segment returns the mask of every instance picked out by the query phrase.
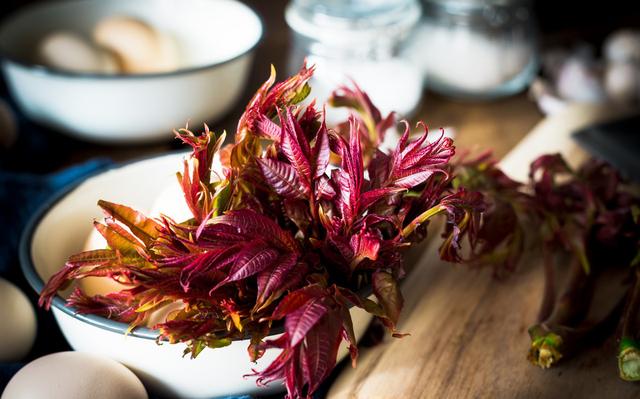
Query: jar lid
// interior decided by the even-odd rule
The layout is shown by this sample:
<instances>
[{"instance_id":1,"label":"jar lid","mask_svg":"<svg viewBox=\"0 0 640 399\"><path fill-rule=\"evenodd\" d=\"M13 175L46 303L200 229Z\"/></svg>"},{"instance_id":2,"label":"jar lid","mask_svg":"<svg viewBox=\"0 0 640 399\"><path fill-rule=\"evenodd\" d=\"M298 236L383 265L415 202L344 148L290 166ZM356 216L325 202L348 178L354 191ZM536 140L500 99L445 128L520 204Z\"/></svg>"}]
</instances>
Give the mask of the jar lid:
<instances>
[{"instance_id":1,"label":"jar lid","mask_svg":"<svg viewBox=\"0 0 640 399\"><path fill-rule=\"evenodd\" d=\"M404 32L414 26L420 18L421 8L418 0L293 0L288 6L285 13L286 21L291 28L298 33L322 41L347 41L370 40L376 36Z\"/></svg>"},{"instance_id":2,"label":"jar lid","mask_svg":"<svg viewBox=\"0 0 640 399\"><path fill-rule=\"evenodd\" d=\"M442 7L447 7L470 10L482 8L489 6L496 6L500 7L505 6L520 5L530 3L530 0L423 0L425 4L436 4Z\"/></svg>"}]
</instances>

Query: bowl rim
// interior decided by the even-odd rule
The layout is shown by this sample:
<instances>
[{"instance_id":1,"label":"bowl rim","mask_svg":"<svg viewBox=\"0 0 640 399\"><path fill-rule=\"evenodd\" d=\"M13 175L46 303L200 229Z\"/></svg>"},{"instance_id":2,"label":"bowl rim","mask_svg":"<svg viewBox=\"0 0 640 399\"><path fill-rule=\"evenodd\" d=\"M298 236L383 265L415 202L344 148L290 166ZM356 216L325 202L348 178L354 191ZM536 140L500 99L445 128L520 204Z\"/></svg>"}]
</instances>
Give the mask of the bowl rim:
<instances>
[{"instance_id":1,"label":"bowl rim","mask_svg":"<svg viewBox=\"0 0 640 399\"><path fill-rule=\"evenodd\" d=\"M31 251L33 237L41 219L61 201L77 189L88 180L108 172L138 163L164 157L176 157L180 155L187 156L192 152L188 150L176 150L163 153L135 158L128 161L111 164L101 169L94 171L78 180L63 187L54 193L37 208L29 218L20 236L18 252L20 268L28 283L38 296L44 287L44 281L36 271ZM52 307L75 319L107 331L148 340L158 341L160 337L160 330L139 326L129 331L129 324L109 319L105 317L89 314L80 314L75 307L67 306L65 299L57 293L52 302ZM284 324L280 320L271 326L269 336L285 333ZM373 287L367 286L358 291L370 296ZM243 338L235 338L231 341L244 341L250 339L250 335ZM349 304L349 308L354 307Z\"/></svg>"},{"instance_id":2,"label":"bowl rim","mask_svg":"<svg viewBox=\"0 0 640 399\"><path fill-rule=\"evenodd\" d=\"M137 158L132 160L113 164L93 172L78 180L58 190L42 203L30 217L20 237L19 248L19 259L21 271L32 288L38 296L44 287L44 280L37 274L31 251L34 235L40 222L48 212L54 208L57 204L81 186L85 181L110 171L128 166L133 164L158 158L182 155L188 155L190 151L179 150ZM66 301L58 293L52 300L52 307L57 309L74 318L93 326L112 332L149 340L158 340L161 331L143 327L137 327L130 331L127 323L120 322L96 315L78 313L76 308L66 305Z\"/></svg>"},{"instance_id":3,"label":"bowl rim","mask_svg":"<svg viewBox=\"0 0 640 399\"><path fill-rule=\"evenodd\" d=\"M195 73L231 63L253 52L263 40L265 32L263 19L253 8L242 2L237 0L217 0L233 3L237 6L243 8L255 17L259 28L259 33L254 43L242 52L230 58L227 58L217 62L190 67L176 69L172 71L164 72L133 74L120 73L116 74L107 74L95 72L82 72L63 70L32 62L10 55L0 46L0 62L5 63L11 63L19 66L37 75L72 78L107 80L111 81L123 79L129 80L140 79L158 78L178 76ZM20 7L0 20L0 34L10 20L20 15L24 15L39 8L54 7L61 4L77 3L91 1L100 1L98 0L58 0L54 2L36 2Z\"/></svg>"}]
</instances>

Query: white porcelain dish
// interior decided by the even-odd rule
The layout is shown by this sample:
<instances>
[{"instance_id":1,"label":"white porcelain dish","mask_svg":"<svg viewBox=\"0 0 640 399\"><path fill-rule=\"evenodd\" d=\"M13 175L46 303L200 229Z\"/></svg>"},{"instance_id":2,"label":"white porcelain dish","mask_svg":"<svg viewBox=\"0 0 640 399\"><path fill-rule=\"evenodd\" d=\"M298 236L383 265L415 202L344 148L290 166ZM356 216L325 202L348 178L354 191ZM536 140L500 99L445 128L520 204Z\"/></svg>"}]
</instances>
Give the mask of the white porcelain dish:
<instances>
[{"instance_id":1,"label":"white porcelain dish","mask_svg":"<svg viewBox=\"0 0 640 399\"><path fill-rule=\"evenodd\" d=\"M125 143L170 140L172 128L184 126L187 121L197 125L218 119L231 109L241 95L249 73L254 50L262 36L263 30L261 20L250 8L235 0L60 0L43 2L28 7L6 19L0 27L0 53L2 57L2 69L10 91L21 110L31 119L84 140L106 143ZM96 23L107 16L126 15L141 19L157 29L173 36L180 45L184 66L173 72L136 75L108 75L68 72L52 69L32 62L37 44L47 33L58 30L69 30L91 37L91 32Z\"/></svg>"},{"instance_id":2,"label":"white porcelain dish","mask_svg":"<svg viewBox=\"0 0 640 399\"><path fill-rule=\"evenodd\" d=\"M57 296L53 302L53 313L63 334L75 350L107 356L124 364L140 377L148 389L166 397L205 398L227 395L276 393L285 389L280 383L264 388L257 388L254 378L242 378L253 369L261 369L275 358L279 352L271 350L256 364L250 363L247 353L248 340L235 341L228 347L204 350L196 359L182 358L184 344L156 344L157 331L139 327L126 337L127 325L96 316L76 314L72 307L66 307L63 297ZM103 216L96 204L99 198L129 205L147 213L158 196L175 177L175 172L186 153L178 153L145 160L125 165L96 175L56 196L36 213L23 234L20 249L20 260L27 280L38 293L42 290L43 282L63 266L69 255L82 250L94 220ZM357 338L362 335L370 320L369 314L354 307L351 312ZM339 359L348 354L344 344L340 350Z\"/></svg>"}]
</instances>

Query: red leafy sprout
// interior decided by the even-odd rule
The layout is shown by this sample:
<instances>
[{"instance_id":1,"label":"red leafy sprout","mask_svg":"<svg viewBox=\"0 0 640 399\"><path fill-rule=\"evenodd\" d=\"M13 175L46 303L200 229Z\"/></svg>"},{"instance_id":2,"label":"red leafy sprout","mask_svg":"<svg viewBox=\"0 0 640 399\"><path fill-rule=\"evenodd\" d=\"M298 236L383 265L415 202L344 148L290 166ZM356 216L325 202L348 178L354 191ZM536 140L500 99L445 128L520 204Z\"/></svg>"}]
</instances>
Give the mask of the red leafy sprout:
<instances>
[{"instance_id":1,"label":"red leafy sprout","mask_svg":"<svg viewBox=\"0 0 640 399\"><path fill-rule=\"evenodd\" d=\"M612 320L620 319L618 360L621 377L626 380L640 381L640 196L611 166L601 161L591 160L578 169L572 169L558 153L540 156L531 164L529 181L525 184L515 182L502 173L487 153L475 159L459 162L454 186L460 185L484 193L487 204L478 233L472 235L476 241L474 249L466 260L475 264L491 264L499 277L513 271L525 250L542 255L545 277L545 286L537 322L529 330L531 341L528 358L533 364L547 368L580 349L606 331ZM627 285L617 285L607 297L607 301L597 300L595 294L619 274L627 281ZM621 318L619 311L623 306L625 310ZM565 274L565 279L556 278Z\"/></svg>"},{"instance_id":2,"label":"red leafy sprout","mask_svg":"<svg viewBox=\"0 0 640 399\"><path fill-rule=\"evenodd\" d=\"M207 130L199 136L183 128L176 136L194 149L178 178L193 219L178 222L165 217L151 219L128 207L100 200L99 204L107 214L106 224L95 225L107 240L108 248L72 255L62 270L52 277L41 294L40 304L48 308L57 292L75 280L91 276L107 277L127 286L119 292L89 297L77 288L66 302L79 312L95 314L130 323L131 328L145 324L152 312L170 303L181 303L157 328L163 340L188 343L187 353L194 357L205 348L228 345L232 340L250 338L249 359L255 360L272 347L282 349L280 356L263 370L254 372L260 385L284 379L290 398L309 397L334 368L340 343L346 340L354 365L358 354L349 307L360 307L376 316L394 333L404 302L397 282L403 275L402 250L426 237L426 226L435 215L447 215L447 230L442 252L445 259L460 260L459 247L464 235L476 232L478 219L484 205L480 194L453 189L450 160L454 153L452 139L441 136L429 143L426 130L415 140L410 140L408 123L395 149L387 154L377 149L384 132L395 123L392 115L384 118L360 88L341 88L332 101L355 111L337 132L326 127L323 110L317 109L314 102L301 106L310 89L307 83L313 70L304 66L298 74L276 85L274 72L253 97L238 125L234 144L221 148L224 137ZM277 324L284 326L284 333L276 339L266 338ZM212 160L219 154L224 170L211 171Z\"/></svg>"}]
</instances>

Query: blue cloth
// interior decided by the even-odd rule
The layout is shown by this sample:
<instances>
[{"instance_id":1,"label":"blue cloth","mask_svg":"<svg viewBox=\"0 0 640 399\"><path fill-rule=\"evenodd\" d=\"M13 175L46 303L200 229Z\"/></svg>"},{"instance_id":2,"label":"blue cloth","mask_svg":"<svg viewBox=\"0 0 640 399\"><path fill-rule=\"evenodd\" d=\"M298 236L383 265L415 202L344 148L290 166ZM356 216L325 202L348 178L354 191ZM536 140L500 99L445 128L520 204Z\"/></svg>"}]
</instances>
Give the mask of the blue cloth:
<instances>
[{"instance_id":1,"label":"blue cloth","mask_svg":"<svg viewBox=\"0 0 640 399\"><path fill-rule=\"evenodd\" d=\"M36 306L36 296L23 277L18 265L17 250L20 235L27 221L36 209L54 193L66 186L107 167L113 163L107 159L94 159L79 165L74 166L56 173L44 175L12 172L0 169L0 275L17 285L28 296L36 310L38 322L38 336L31 353L26 357L25 362L49 353L70 349L61 335L50 313L43 311ZM0 393L12 377L25 363L0 363Z\"/></svg>"},{"instance_id":2,"label":"blue cloth","mask_svg":"<svg viewBox=\"0 0 640 399\"><path fill-rule=\"evenodd\" d=\"M101 158L88 161L82 164L73 166L57 173L42 176L33 174L9 172L0 170L0 224L1 228L0 233L0 274L8 273L10 267L15 266L18 241L21 233L28 219L34 211L54 193L63 188L80 180L84 177L102 169L112 164L108 159Z\"/></svg>"}]
</instances>

